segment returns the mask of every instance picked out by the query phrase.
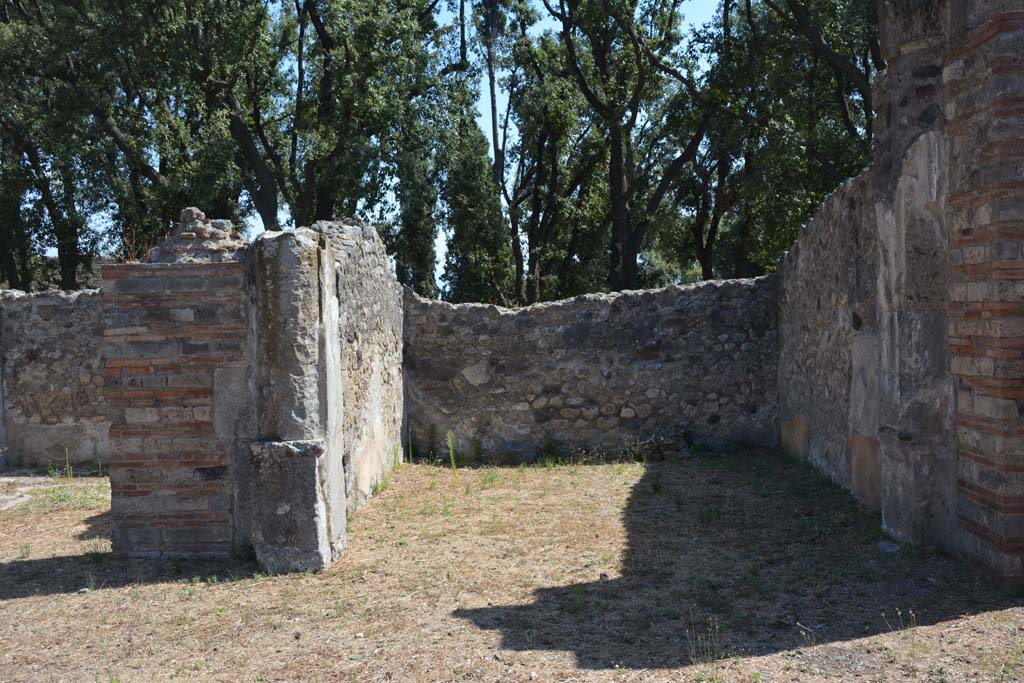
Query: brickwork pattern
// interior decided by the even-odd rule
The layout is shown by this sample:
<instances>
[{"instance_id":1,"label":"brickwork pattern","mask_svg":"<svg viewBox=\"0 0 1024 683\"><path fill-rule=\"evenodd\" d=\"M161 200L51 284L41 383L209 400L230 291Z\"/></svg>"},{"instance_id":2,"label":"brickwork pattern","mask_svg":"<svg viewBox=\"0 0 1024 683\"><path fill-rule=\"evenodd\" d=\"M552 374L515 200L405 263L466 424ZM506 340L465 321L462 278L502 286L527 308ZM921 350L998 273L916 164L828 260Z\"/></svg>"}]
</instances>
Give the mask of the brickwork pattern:
<instances>
[{"instance_id":1,"label":"brickwork pattern","mask_svg":"<svg viewBox=\"0 0 1024 683\"><path fill-rule=\"evenodd\" d=\"M968 534L967 551L1008 575L1024 576L1024 354L1024 175L1024 11L985 12L1000 3L979 3L963 19L962 36L954 36L945 63L946 115L952 148L949 193L949 241L953 269L950 282L949 327L950 369L957 384L957 523Z\"/></svg>"},{"instance_id":2,"label":"brickwork pattern","mask_svg":"<svg viewBox=\"0 0 1024 683\"><path fill-rule=\"evenodd\" d=\"M103 268L104 300L104 394L110 407L110 467L114 551L140 555L173 553L203 555L228 555L233 548L232 489L232 455L236 440L219 423L217 394L230 388L221 377L236 377L245 364L245 340L248 329L245 298L245 268L241 262L222 263L109 265Z\"/></svg>"}]
</instances>

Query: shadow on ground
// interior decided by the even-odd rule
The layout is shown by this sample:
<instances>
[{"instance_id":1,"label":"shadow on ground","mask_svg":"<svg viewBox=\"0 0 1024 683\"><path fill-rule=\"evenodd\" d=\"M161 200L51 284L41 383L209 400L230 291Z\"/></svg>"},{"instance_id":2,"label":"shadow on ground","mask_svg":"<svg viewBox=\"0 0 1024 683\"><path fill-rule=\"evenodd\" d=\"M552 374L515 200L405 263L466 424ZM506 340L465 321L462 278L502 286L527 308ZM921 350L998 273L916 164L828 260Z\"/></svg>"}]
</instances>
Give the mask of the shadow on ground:
<instances>
[{"instance_id":1,"label":"shadow on ground","mask_svg":"<svg viewBox=\"0 0 1024 683\"><path fill-rule=\"evenodd\" d=\"M215 575L219 580L249 578L254 575L255 568L251 563L239 561L160 559L129 559L116 557L106 549L83 554L14 561L0 564L0 601L43 595L80 592L84 590L98 590L150 583L171 583L196 577L206 580ZM105 511L85 519L86 528L74 536L82 541L96 540L105 542L98 547L110 548L106 542L110 535L110 512Z\"/></svg>"},{"instance_id":2,"label":"shadow on ground","mask_svg":"<svg viewBox=\"0 0 1024 683\"><path fill-rule=\"evenodd\" d=\"M1024 603L973 567L935 552L883 543L879 517L860 508L851 497L808 466L773 453L747 453L735 455L701 456L678 463L651 464L633 489L622 517L629 538L620 577L538 590L529 604L458 610L453 614L502 633L503 649L572 651L581 667L647 669L674 667L732 656L760 655L809 645L848 640L893 630L912 622L921 625Z\"/></svg>"},{"instance_id":3,"label":"shadow on ground","mask_svg":"<svg viewBox=\"0 0 1024 683\"><path fill-rule=\"evenodd\" d=\"M112 524L111 515L109 509L87 518L84 521L86 528L73 536L79 540L90 540L94 539L109 540L111 534Z\"/></svg>"}]
</instances>

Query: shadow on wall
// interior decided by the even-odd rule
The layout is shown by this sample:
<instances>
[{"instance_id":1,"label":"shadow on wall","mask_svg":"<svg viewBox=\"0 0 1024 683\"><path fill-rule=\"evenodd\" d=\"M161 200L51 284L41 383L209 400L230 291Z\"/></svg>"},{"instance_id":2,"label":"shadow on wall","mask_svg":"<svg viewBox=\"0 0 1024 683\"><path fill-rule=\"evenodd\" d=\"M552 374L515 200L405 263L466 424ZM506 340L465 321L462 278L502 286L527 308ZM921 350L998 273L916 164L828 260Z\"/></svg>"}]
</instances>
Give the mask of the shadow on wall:
<instances>
[{"instance_id":1,"label":"shadow on wall","mask_svg":"<svg viewBox=\"0 0 1024 683\"><path fill-rule=\"evenodd\" d=\"M170 583L198 576L205 578L216 576L221 578L239 579L253 577L255 568L252 563L240 561L176 559L132 559L117 557L107 550L79 555L20 560L0 564L0 601L43 595L49 595L153 583ZM111 520L109 510L85 519L86 529L74 535L76 539L87 541L94 539L108 540L111 532Z\"/></svg>"},{"instance_id":2,"label":"shadow on wall","mask_svg":"<svg viewBox=\"0 0 1024 683\"><path fill-rule=\"evenodd\" d=\"M893 630L913 611L918 626L1023 602L972 567L942 555L882 542L879 517L858 507L851 497L806 465L768 453L749 456L698 457L679 464L651 464L633 490L622 517L629 539L620 577L537 590L532 603L454 611L454 615L501 633L503 649L573 651L580 667L646 669L674 667L726 657L760 655L815 644L853 639Z\"/></svg>"}]
</instances>

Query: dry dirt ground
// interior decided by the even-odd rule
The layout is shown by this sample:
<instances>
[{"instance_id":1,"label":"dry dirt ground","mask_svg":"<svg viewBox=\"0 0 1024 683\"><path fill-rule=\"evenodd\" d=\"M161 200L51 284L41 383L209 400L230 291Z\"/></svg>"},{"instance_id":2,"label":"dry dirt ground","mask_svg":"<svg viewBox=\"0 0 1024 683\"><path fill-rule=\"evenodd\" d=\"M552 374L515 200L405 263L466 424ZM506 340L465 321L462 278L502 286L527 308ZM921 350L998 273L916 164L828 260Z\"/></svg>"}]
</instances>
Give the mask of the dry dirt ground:
<instances>
[{"instance_id":1,"label":"dry dirt ground","mask_svg":"<svg viewBox=\"0 0 1024 683\"><path fill-rule=\"evenodd\" d=\"M879 520L807 467L764 451L691 457L676 463L557 464L511 469L451 469L426 464L404 465L351 523L348 550L331 570L318 574L265 577L246 564L119 560L109 555L109 490L102 478L0 478L0 497L28 496L0 514L0 681L746 681L1014 681L1024 679L1024 600L963 563L926 551L880 543Z\"/></svg>"}]
</instances>

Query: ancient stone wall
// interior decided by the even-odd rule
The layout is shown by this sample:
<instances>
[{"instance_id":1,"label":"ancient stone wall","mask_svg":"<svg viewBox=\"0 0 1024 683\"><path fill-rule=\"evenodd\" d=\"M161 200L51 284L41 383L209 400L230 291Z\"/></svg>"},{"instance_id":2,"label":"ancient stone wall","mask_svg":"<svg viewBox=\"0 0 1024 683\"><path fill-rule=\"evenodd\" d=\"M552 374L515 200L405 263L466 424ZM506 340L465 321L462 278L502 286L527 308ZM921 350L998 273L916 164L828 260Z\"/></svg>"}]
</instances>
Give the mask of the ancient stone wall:
<instances>
[{"instance_id":1,"label":"ancient stone wall","mask_svg":"<svg viewBox=\"0 0 1024 683\"><path fill-rule=\"evenodd\" d=\"M872 165L829 197L780 263L782 282L779 379L781 432L784 448L818 466L870 507L881 511L887 532L900 539L950 544L952 517L952 481L955 458L952 422L953 392L946 351L948 258L945 212L948 151L943 113L942 22L947 8L941 3L921 3L915 8L888 8L882 40L889 68L875 83L874 159Z\"/></svg>"},{"instance_id":2,"label":"ancient stone wall","mask_svg":"<svg viewBox=\"0 0 1024 683\"><path fill-rule=\"evenodd\" d=\"M406 417L414 449L422 453L435 447L443 450L446 433L451 430L461 457L513 461L533 460L541 450L599 449L616 452L638 441L654 437L719 446L736 441L770 445L776 441L777 278L773 277L708 283L648 291L590 295L513 310L478 304L455 305L423 299L406 290L405 327Z\"/></svg>"},{"instance_id":3,"label":"ancient stone wall","mask_svg":"<svg viewBox=\"0 0 1024 683\"><path fill-rule=\"evenodd\" d=\"M103 383L101 359L101 295L96 291L30 294L7 290L0 293L0 457L13 467L73 464L106 464L108 420L106 403L101 391Z\"/></svg>"},{"instance_id":4,"label":"ancient stone wall","mask_svg":"<svg viewBox=\"0 0 1024 683\"><path fill-rule=\"evenodd\" d=\"M344 372L342 383L344 395L344 457L346 477L346 495L349 512L353 512L369 498L375 486L402 456L403 401L402 364L403 323L402 290L396 279L383 243L374 228L353 220L341 222L318 222L311 228L328 236L335 261L337 297L341 308L340 334Z\"/></svg>"},{"instance_id":5,"label":"ancient stone wall","mask_svg":"<svg viewBox=\"0 0 1024 683\"><path fill-rule=\"evenodd\" d=\"M827 199L772 277L598 295L510 310L484 305L451 305L400 292L375 231L352 222L261 235L251 249L229 225L187 208L173 235L152 251L149 263L105 267L103 294L0 294L0 442L13 464L48 464L100 459L110 452L115 550L132 554L223 554L250 551L273 571L321 568L337 557L345 542L345 516L365 500L399 457L399 443L443 456L448 431L462 460L529 461L543 451L621 450L653 437L717 448L733 442L776 443L819 467L881 514L885 531L901 540L931 542L981 561L1004 577L1024 577L1024 82L1024 13L1017 0L881 2L881 45L889 70L875 82L874 163Z\"/></svg>"},{"instance_id":6,"label":"ancient stone wall","mask_svg":"<svg viewBox=\"0 0 1024 683\"><path fill-rule=\"evenodd\" d=\"M318 224L317 229L262 233L250 248L226 221L208 221L197 209L184 210L172 236L150 252L148 263L105 266L101 333L110 421L110 460L115 552L138 556L254 554L261 567L274 572L325 568L346 545L347 485L364 500L401 454L401 295L378 237L362 225ZM355 405L356 417L345 421L347 400Z\"/></svg>"},{"instance_id":7,"label":"ancient stone wall","mask_svg":"<svg viewBox=\"0 0 1024 683\"><path fill-rule=\"evenodd\" d=\"M888 68L875 87L875 151L873 165L830 197L781 263L782 295L779 377L781 433L786 449L818 465L870 506L881 510L886 531L900 539L932 542L983 561L1004 576L1024 576L1024 449L1021 445L1024 390L1022 307L1024 183L1020 170L1024 137L1024 13L1017 4L999 0L973 2L936 0L916 3L882 3L882 46Z\"/></svg>"},{"instance_id":8,"label":"ancient stone wall","mask_svg":"<svg viewBox=\"0 0 1024 683\"><path fill-rule=\"evenodd\" d=\"M779 412L783 445L800 458L809 460L849 489L854 481L849 442L854 432L877 440L877 412L871 413L876 404L877 380L873 372L863 373L864 356L877 356L877 333L876 284L878 264L873 207L864 201L869 195L869 179L864 176L847 182L828 198L781 263L780 311ZM877 508L879 504L878 482L874 482L873 490L862 492L862 498ZM855 383L854 368L859 372Z\"/></svg>"},{"instance_id":9,"label":"ancient stone wall","mask_svg":"<svg viewBox=\"0 0 1024 683\"><path fill-rule=\"evenodd\" d=\"M342 350L340 336L340 306L337 296L335 260L326 236L301 227L291 232L265 232L256 239L251 252L252 356L256 439L250 446L250 453L238 460L239 494L248 498L238 511L239 525L249 524L249 541L261 566L274 572L322 569L336 559L346 543L345 473L343 469L344 405Z\"/></svg>"}]
</instances>

